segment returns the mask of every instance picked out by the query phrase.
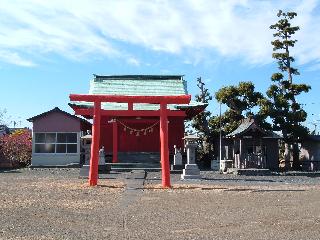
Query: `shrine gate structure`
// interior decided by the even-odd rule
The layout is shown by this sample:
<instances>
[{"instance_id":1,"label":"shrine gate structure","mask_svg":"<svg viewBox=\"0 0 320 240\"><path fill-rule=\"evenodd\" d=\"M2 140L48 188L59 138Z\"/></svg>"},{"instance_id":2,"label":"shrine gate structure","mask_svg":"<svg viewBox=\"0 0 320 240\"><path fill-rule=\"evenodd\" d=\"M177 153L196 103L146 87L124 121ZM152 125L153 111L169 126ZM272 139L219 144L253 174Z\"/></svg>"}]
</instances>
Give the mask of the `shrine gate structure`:
<instances>
[{"instance_id":1,"label":"shrine gate structure","mask_svg":"<svg viewBox=\"0 0 320 240\"><path fill-rule=\"evenodd\" d=\"M173 145L183 148L184 124L184 120L190 119L204 110L207 105L191 101L191 97L187 92L186 82L181 75L126 75L104 76L94 75L94 79L91 81L89 94L70 94L70 105L74 110L76 115L81 115L86 118L93 118L91 154L90 162L89 181L90 186L97 186L98 176L98 170L99 150L102 145L107 152L112 152L112 162L115 163L119 162L118 155L118 151L127 152L143 152L160 151L161 156L162 182L162 187L170 187L170 174L169 151L173 151ZM120 126L122 131L118 131ZM159 128L155 127L159 124Z\"/></svg>"}]
</instances>

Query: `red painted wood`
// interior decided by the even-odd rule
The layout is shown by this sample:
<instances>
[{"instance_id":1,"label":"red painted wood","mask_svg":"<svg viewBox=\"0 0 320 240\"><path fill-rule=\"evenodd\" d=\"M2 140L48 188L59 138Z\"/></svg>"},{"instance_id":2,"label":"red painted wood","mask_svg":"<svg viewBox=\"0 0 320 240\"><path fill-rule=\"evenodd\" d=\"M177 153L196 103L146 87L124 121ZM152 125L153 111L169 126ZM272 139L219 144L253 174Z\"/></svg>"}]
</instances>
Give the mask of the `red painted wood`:
<instances>
[{"instance_id":1,"label":"red painted wood","mask_svg":"<svg viewBox=\"0 0 320 240\"><path fill-rule=\"evenodd\" d=\"M109 102L128 103L128 110L123 112L123 114L135 114L130 116L137 116L138 112L130 109L132 103L139 103L160 104L160 112L152 111L148 114L160 113L160 138L161 146L160 150L161 154L162 178L162 186L165 188L171 186L170 181L169 151L168 130L168 115L167 104L186 104L190 103L191 97L190 95L171 96L124 96L110 95L70 94L70 101L81 101L94 102L94 111L93 116L94 120L93 133L93 139L92 144L90 165L89 182L91 186L97 185L98 173L98 163L100 132L101 102ZM148 116L145 111L140 111L141 116ZM82 112L81 115L91 115L90 112ZM113 112L119 116L120 112L118 110ZM181 110L176 112L181 114ZM129 115L122 115L127 116Z\"/></svg>"},{"instance_id":2,"label":"red painted wood","mask_svg":"<svg viewBox=\"0 0 320 240\"><path fill-rule=\"evenodd\" d=\"M145 135L138 136L132 134L128 131L124 131L124 127L118 123L118 152L160 152L160 132L159 128L160 124L156 125L153 129L152 133L149 132ZM184 117L168 117L170 123L168 127L169 143L169 150L172 154L174 151L174 144L179 148L183 148L184 126ZM111 123L107 123L112 119L109 117L103 116L101 119L101 143L104 147L106 152L111 154L113 150L112 143L113 128ZM150 118L142 117L141 119L129 118L119 118L119 120L129 127L136 129L141 129L150 126L154 123L159 121L159 117L157 118Z\"/></svg>"},{"instance_id":3,"label":"red painted wood","mask_svg":"<svg viewBox=\"0 0 320 240\"><path fill-rule=\"evenodd\" d=\"M89 185L91 186L95 186L97 185L98 177L98 164L99 158L100 138L100 118L101 118L100 114L101 106L101 102L95 102L94 105L94 114L93 119L92 134L91 155L90 162L89 181Z\"/></svg>"},{"instance_id":4,"label":"red painted wood","mask_svg":"<svg viewBox=\"0 0 320 240\"><path fill-rule=\"evenodd\" d=\"M168 138L168 118L166 112L167 105L165 104L161 104L160 109L161 114L160 117L160 133L161 151L160 149L161 154L161 158L162 176L162 187L167 188L171 187L170 178L170 168L169 159Z\"/></svg>"},{"instance_id":5,"label":"red painted wood","mask_svg":"<svg viewBox=\"0 0 320 240\"><path fill-rule=\"evenodd\" d=\"M132 111L133 109L133 104L134 103L130 102L128 104L128 110Z\"/></svg>"},{"instance_id":6,"label":"red painted wood","mask_svg":"<svg viewBox=\"0 0 320 240\"><path fill-rule=\"evenodd\" d=\"M143 132L138 136L134 133L130 134L130 130L124 131L124 127L118 123L119 135L119 151L124 152L159 152L160 148L159 131L159 123L153 127L153 132L147 132L145 136ZM141 120L131 119L122 120L123 123L128 126L135 129L143 129L150 126L159 121L159 119L153 119L147 122L142 118Z\"/></svg>"},{"instance_id":7,"label":"red painted wood","mask_svg":"<svg viewBox=\"0 0 320 240\"><path fill-rule=\"evenodd\" d=\"M170 117L168 118L169 122L168 127L169 147L169 152L174 153L174 146L175 144L177 148L181 148L182 149L184 147L184 143L182 138L184 137L184 130L185 132L184 123L184 118L180 117Z\"/></svg>"},{"instance_id":8,"label":"red painted wood","mask_svg":"<svg viewBox=\"0 0 320 240\"><path fill-rule=\"evenodd\" d=\"M121 117L145 117L160 116L160 110L153 111L151 110L101 110L101 116ZM76 115L91 116L93 115L93 110L91 109L86 109L74 108L75 113ZM167 110L167 116L169 116L186 117L186 113L183 111L179 110L173 111L175 110Z\"/></svg>"},{"instance_id":9,"label":"red painted wood","mask_svg":"<svg viewBox=\"0 0 320 240\"><path fill-rule=\"evenodd\" d=\"M113 156L112 161L113 163L117 163L118 161L118 129L117 122L115 121L112 123L113 127L113 135L112 133L113 139Z\"/></svg>"},{"instance_id":10,"label":"red painted wood","mask_svg":"<svg viewBox=\"0 0 320 240\"><path fill-rule=\"evenodd\" d=\"M102 95L82 94L70 94L70 100L73 101L79 101L96 102L94 101L105 102L132 103L146 103L155 104L159 103L174 104L186 104L190 103L191 97L191 95L166 96L137 96L115 95Z\"/></svg>"}]
</instances>

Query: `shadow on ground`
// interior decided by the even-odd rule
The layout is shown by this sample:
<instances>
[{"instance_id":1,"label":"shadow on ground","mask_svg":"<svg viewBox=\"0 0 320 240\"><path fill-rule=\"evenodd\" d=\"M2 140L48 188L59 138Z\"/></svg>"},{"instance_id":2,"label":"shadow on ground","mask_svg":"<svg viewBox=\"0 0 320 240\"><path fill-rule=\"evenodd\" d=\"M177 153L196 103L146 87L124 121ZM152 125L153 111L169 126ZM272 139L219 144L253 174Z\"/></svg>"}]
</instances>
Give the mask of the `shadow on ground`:
<instances>
[{"instance_id":1,"label":"shadow on ground","mask_svg":"<svg viewBox=\"0 0 320 240\"><path fill-rule=\"evenodd\" d=\"M21 170L19 169L5 168L0 168L0 173L21 173Z\"/></svg>"}]
</instances>

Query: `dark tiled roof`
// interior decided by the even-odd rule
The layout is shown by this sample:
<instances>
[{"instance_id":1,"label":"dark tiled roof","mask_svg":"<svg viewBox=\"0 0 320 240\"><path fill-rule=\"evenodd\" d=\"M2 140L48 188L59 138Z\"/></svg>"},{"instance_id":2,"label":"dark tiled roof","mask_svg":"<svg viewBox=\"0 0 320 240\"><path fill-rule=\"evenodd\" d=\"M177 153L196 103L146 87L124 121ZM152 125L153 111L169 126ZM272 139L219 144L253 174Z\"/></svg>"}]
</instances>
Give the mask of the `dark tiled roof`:
<instances>
[{"instance_id":1,"label":"dark tiled roof","mask_svg":"<svg viewBox=\"0 0 320 240\"><path fill-rule=\"evenodd\" d=\"M264 135L264 137L271 138L280 138L282 137L272 131L267 131L263 129L256 123L255 119L251 118L247 118L243 120L242 121L240 125L239 125L237 129L227 135L227 137L233 137L240 136L244 134L249 131L254 129L254 130L258 131Z\"/></svg>"},{"instance_id":2,"label":"dark tiled roof","mask_svg":"<svg viewBox=\"0 0 320 240\"><path fill-rule=\"evenodd\" d=\"M76 116L62 110L57 107L54 108L48 111L35 116L28 119L27 120L27 121L32 122L37 119L42 117L46 116L51 113L58 112L66 115L72 118L79 120L84 123L88 124L92 124L91 123L82 118Z\"/></svg>"},{"instance_id":3,"label":"dark tiled roof","mask_svg":"<svg viewBox=\"0 0 320 240\"><path fill-rule=\"evenodd\" d=\"M306 140L320 142L320 135L310 135L306 137Z\"/></svg>"}]
</instances>

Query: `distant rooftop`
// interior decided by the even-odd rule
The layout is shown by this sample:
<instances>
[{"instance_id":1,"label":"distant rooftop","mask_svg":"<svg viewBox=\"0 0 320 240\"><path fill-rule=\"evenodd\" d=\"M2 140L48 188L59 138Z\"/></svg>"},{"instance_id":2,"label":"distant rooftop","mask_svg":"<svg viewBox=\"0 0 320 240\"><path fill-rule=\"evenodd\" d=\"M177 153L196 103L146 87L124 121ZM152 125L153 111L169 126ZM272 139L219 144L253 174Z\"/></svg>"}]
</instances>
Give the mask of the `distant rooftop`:
<instances>
[{"instance_id":1,"label":"distant rooftop","mask_svg":"<svg viewBox=\"0 0 320 240\"><path fill-rule=\"evenodd\" d=\"M55 107L55 108L32 117L28 119L26 119L28 120L26 121L33 122L38 119L48 115L48 114L53 113L61 113L70 117L81 121L85 123L89 123L90 124L87 120L84 119L69 113L64 111L57 107Z\"/></svg>"}]
</instances>

